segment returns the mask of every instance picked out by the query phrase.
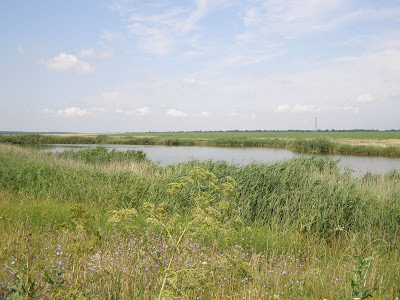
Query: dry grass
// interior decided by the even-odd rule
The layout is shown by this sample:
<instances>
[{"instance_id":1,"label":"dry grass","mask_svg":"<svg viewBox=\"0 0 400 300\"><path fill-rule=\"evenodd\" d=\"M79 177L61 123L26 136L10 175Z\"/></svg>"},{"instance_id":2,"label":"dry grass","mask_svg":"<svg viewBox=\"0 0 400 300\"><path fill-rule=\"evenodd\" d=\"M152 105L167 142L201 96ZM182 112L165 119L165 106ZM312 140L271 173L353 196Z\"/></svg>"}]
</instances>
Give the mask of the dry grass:
<instances>
[{"instance_id":1,"label":"dry grass","mask_svg":"<svg viewBox=\"0 0 400 300\"><path fill-rule=\"evenodd\" d=\"M99 135L99 133L54 133L55 134L51 133L47 134L43 134L43 135L56 136L61 136L65 137L74 136L93 137L95 137ZM107 133L101 133L104 134L109 134Z\"/></svg>"},{"instance_id":2,"label":"dry grass","mask_svg":"<svg viewBox=\"0 0 400 300\"><path fill-rule=\"evenodd\" d=\"M341 141L339 142L346 144L355 145L372 146L379 147L396 146L400 146L400 139L364 139L356 138L358 139L350 138L343 138L338 140Z\"/></svg>"}]
</instances>

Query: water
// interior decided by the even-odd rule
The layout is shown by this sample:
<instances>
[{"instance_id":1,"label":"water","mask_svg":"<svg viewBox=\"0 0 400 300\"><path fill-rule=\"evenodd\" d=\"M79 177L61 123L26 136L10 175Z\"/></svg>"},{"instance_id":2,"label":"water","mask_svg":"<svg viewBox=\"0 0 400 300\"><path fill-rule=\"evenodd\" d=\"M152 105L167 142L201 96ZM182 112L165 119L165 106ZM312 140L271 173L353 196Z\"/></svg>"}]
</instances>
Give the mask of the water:
<instances>
[{"instance_id":1,"label":"water","mask_svg":"<svg viewBox=\"0 0 400 300\"><path fill-rule=\"evenodd\" d=\"M197 160L202 161L209 160L216 161L223 160L232 164L245 165L254 162L272 163L296 157L307 155L294 152L289 150L276 148L254 147L248 147L244 148L238 147L211 147L167 146L145 145L59 145L39 145L39 151L61 152L65 150L72 149L92 148L102 146L108 149L114 149L122 151L131 150L140 150L144 151L149 159L158 163L163 166L175 164L192 160ZM323 155L323 157L330 157L339 160L339 165L343 170L348 169L352 169L355 176L362 176L368 172L375 173L386 173L392 170L400 170L400 158L373 157L363 156L331 155Z\"/></svg>"}]
</instances>

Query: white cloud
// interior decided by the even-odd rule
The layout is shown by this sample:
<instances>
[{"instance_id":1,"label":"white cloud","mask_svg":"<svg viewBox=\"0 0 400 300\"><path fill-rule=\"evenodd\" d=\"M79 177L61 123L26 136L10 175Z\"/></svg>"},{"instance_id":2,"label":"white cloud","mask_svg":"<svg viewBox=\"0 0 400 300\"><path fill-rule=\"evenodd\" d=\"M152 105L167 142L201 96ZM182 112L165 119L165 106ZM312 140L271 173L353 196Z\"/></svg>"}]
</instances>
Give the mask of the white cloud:
<instances>
[{"instance_id":1,"label":"white cloud","mask_svg":"<svg viewBox=\"0 0 400 300\"><path fill-rule=\"evenodd\" d=\"M291 108L289 105L280 105L276 107L275 112L289 112Z\"/></svg>"},{"instance_id":2,"label":"white cloud","mask_svg":"<svg viewBox=\"0 0 400 300\"><path fill-rule=\"evenodd\" d=\"M320 110L320 108L316 106L312 105L306 105L296 104L292 106L288 105L280 105L275 108L275 112L291 112L296 113L315 112L319 112Z\"/></svg>"},{"instance_id":3,"label":"white cloud","mask_svg":"<svg viewBox=\"0 0 400 300\"><path fill-rule=\"evenodd\" d=\"M370 103L374 102L374 97L370 94L362 94L358 96L357 102L360 103Z\"/></svg>"},{"instance_id":4,"label":"white cloud","mask_svg":"<svg viewBox=\"0 0 400 300\"><path fill-rule=\"evenodd\" d=\"M279 33L288 37L309 32L316 30L320 24L324 24L331 18L331 14L339 10L344 4L344 0L327 0L323 1L307 0L302 1L294 0L268 0L261 2L256 1L254 5L246 9L243 18L243 23L249 27L261 27L262 32Z\"/></svg>"},{"instance_id":5,"label":"white cloud","mask_svg":"<svg viewBox=\"0 0 400 300\"><path fill-rule=\"evenodd\" d=\"M182 26L182 31L184 32L188 32L192 30L197 22L201 20L205 15L207 11L208 5L208 1L206 0L196 0L196 8L183 23Z\"/></svg>"},{"instance_id":6,"label":"white cloud","mask_svg":"<svg viewBox=\"0 0 400 300\"><path fill-rule=\"evenodd\" d=\"M228 1L222 0L195 0L186 2L178 6L166 1L159 4L150 2L142 5L139 5L133 9L124 9L126 15L129 10L130 16L127 27L130 33L137 38L139 47L146 52L158 55L166 55L176 49L178 44L185 44L192 48L199 48L196 44L197 38L192 34L199 29L198 23L210 12L223 6ZM156 6L157 13L148 13L154 10ZM187 53L198 53L195 51L184 51Z\"/></svg>"},{"instance_id":7,"label":"white cloud","mask_svg":"<svg viewBox=\"0 0 400 300\"><path fill-rule=\"evenodd\" d=\"M212 116L214 114L208 111L204 111L202 112L193 114L192 116L194 117L203 118L208 118Z\"/></svg>"},{"instance_id":8,"label":"white cloud","mask_svg":"<svg viewBox=\"0 0 400 300\"><path fill-rule=\"evenodd\" d=\"M61 72L72 72L78 74L87 74L95 72L95 68L86 62L79 60L76 56L64 53L60 53L59 55L55 57L50 59L44 63L47 68L53 70Z\"/></svg>"},{"instance_id":9,"label":"white cloud","mask_svg":"<svg viewBox=\"0 0 400 300\"><path fill-rule=\"evenodd\" d=\"M337 107L336 109L340 111L349 112L355 114L361 113L360 112L360 108L358 107L348 106L344 106L342 107Z\"/></svg>"},{"instance_id":10,"label":"white cloud","mask_svg":"<svg viewBox=\"0 0 400 300\"><path fill-rule=\"evenodd\" d=\"M140 41L139 42L139 46L145 51L153 54L160 55L164 55L168 53L172 50L173 45L172 40L168 35L168 33L158 28L146 26L139 23L135 23L131 25L130 24L129 29L131 33L139 37Z\"/></svg>"},{"instance_id":11,"label":"white cloud","mask_svg":"<svg viewBox=\"0 0 400 300\"><path fill-rule=\"evenodd\" d=\"M150 109L148 108L150 107L145 106L144 107L137 109L136 108L136 113L139 115L147 115L151 113Z\"/></svg>"},{"instance_id":12,"label":"white cloud","mask_svg":"<svg viewBox=\"0 0 400 300\"><path fill-rule=\"evenodd\" d=\"M87 109L82 109L75 107L70 107L63 110L61 109L57 110L57 115L64 117L70 117L83 116L87 114L88 113Z\"/></svg>"},{"instance_id":13,"label":"white cloud","mask_svg":"<svg viewBox=\"0 0 400 300\"><path fill-rule=\"evenodd\" d=\"M146 116L151 114L152 113L148 106L144 106L144 107L133 110L129 110L118 108L113 110L114 113L121 114L129 116L135 116L133 115L140 116Z\"/></svg>"},{"instance_id":14,"label":"white cloud","mask_svg":"<svg viewBox=\"0 0 400 300\"><path fill-rule=\"evenodd\" d=\"M364 8L355 8L350 2L343 0L326 0L322 1L310 0L267 0L263 1L249 1L250 5L245 9L242 18L243 24L250 29L248 32L242 33L243 37L252 34L254 40L262 38L267 34L278 34L288 38L298 37L309 33L329 31L355 22L364 21L394 20L397 23L400 19L400 7L377 7L372 9Z\"/></svg>"},{"instance_id":15,"label":"white cloud","mask_svg":"<svg viewBox=\"0 0 400 300\"><path fill-rule=\"evenodd\" d=\"M166 114L168 115L166 116L178 118L186 117L187 115L188 114L184 112L176 109L169 109Z\"/></svg>"}]
</instances>

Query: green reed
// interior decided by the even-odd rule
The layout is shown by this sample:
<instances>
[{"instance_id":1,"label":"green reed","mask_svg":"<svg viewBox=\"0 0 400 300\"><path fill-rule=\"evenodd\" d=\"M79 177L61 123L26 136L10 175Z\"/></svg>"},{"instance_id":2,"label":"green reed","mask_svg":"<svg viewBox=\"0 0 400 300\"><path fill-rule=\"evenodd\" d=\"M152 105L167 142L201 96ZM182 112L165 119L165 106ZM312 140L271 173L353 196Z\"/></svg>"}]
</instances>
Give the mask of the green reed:
<instances>
[{"instance_id":1,"label":"green reed","mask_svg":"<svg viewBox=\"0 0 400 300\"><path fill-rule=\"evenodd\" d=\"M364 155L394 157L400 157L400 147L397 145L380 146L364 145L354 145L344 142L345 138L359 139L398 139L400 135L398 131L353 131L355 132L328 131L318 132L317 137L312 131L298 132L294 131L280 132L270 132L257 131L253 132L183 132L149 133L115 134L102 134L95 136L64 136L32 134L6 135L0 135L0 142L6 143L23 144L112 144L145 145L184 146L218 146L241 147L273 147L289 149L295 151L309 153Z\"/></svg>"},{"instance_id":2,"label":"green reed","mask_svg":"<svg viewBox=\"0 0 400 300\"><path fill-rule=\"evenodd\" d=\"M126 159L110 152L97 149L80 154L66 153L40 153L0 144L0 240L4 241L0 250L0 297L86 298L193 299L257 299L273 297L281 299L333 299L357 297L371 293L379 299L393 299L399 295L398 283L400 196L400 175L396 172L380 175L368 174L360 179L340 171L335 160L302 157L273 164L254 164L243 167L220 162L192 162L161 168L145 160Z\"/></svg>"}]
</instances>

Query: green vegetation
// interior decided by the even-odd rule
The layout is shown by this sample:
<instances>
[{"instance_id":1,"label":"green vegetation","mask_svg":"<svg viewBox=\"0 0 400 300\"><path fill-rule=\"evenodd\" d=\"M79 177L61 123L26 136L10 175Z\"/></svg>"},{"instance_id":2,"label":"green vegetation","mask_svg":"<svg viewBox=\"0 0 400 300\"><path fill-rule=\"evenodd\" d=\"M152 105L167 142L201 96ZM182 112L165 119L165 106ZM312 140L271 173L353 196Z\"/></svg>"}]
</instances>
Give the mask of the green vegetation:
<instances>
[{"instance_id":1,"label":"green vegetation","mask_svg":"<svg viewBox=\"0 0 400 300\"><path fill-rule=\"evenodd\" d=\"M335 160L304 157L273 164L254 164L242 167L220 162L193 162L165 167L160 167L146 160L144 153L132 151L126 153L98 148L73 152L41 153L9 145L0 144L0 288L0 298L32 298L197 299L348 299L361 298L394 299L400 295L399 237L400 229L400 174L396 172L380 175L368 174L360 179L340 171Z\"/></svg>"},{"instance_id":2,"label":"green vegetation","mask_svg":"<svg viewBox=\"0 0 400 300\"><path fill-rule=\"evenodd\" d=\"M231 131L229 132L183 132L143 133L72 135L44 135L36 134L0 135L0 142L19 144L118 144L141 145L190 146L218 146L241 147L276 147L289 149L295 151L309 153L364 155L396 157L400 157L400 131L328 131L317 132L317 138L314 132L308 131L277 131L268 132L261 131L247 132Z\"/></svg>"},{"instance_id":3,"label":"green vegetation","mask_svg":"<svg viewBox=\"0 0 400 300\"><path fill-rule=\"evenodd\" d=\"M141 162L146 160L146 155L143 151L139 150L117 151L114 149L110 151L103 147L98 147L91 149L82 149L78 151L69 150L56 154L65 158L70 158L83 161L87 163L100 163L123 162Z\"/></svg>"}]
</instances>

